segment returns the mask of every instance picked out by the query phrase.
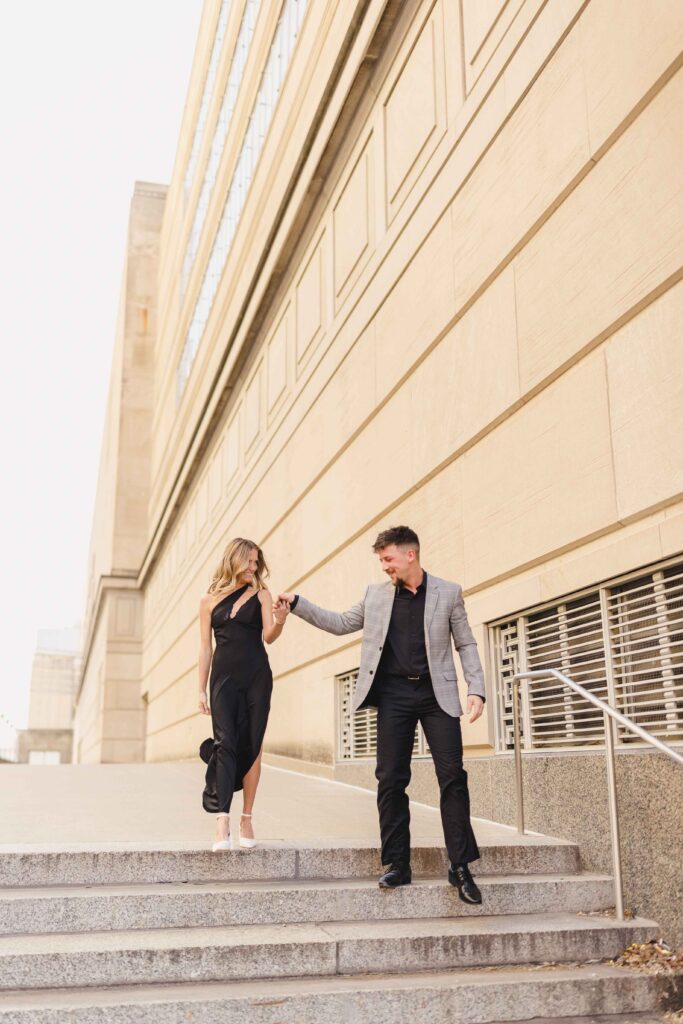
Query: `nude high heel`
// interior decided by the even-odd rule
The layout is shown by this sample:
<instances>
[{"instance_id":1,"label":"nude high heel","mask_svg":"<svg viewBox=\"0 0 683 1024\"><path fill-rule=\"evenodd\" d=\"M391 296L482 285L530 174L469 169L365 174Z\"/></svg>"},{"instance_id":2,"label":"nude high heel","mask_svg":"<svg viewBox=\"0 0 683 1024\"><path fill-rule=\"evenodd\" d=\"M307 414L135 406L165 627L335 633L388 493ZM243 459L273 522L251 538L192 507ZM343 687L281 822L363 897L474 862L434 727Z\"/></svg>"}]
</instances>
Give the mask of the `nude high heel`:
<instances>
[{"instance_id":1,"label":"nude high heel","mask_svg":"<svg viewBox=\"0 0 683 1024\"><path fill-rule=\"evenodd\" d=\"M212 852L224 851L233 849L232 837L230 833L227 838L228 839L215 841L212 846ZM229 818L228 813L219 813L216 818Z\"/></svg>"},{"instance_id":2,"label":"nude high heel","mask_svg":"<svg viewBox=\"0 0 683 1024\"><path fill-rule=\"evenodd\" d=\"M240 847L249 849L254 848L257 844L255 839L251 838L243 837L240 830L239 843ZM252 814L243 813L242 816L243 817L252 819Z\"/></svg>"}]
</instances>

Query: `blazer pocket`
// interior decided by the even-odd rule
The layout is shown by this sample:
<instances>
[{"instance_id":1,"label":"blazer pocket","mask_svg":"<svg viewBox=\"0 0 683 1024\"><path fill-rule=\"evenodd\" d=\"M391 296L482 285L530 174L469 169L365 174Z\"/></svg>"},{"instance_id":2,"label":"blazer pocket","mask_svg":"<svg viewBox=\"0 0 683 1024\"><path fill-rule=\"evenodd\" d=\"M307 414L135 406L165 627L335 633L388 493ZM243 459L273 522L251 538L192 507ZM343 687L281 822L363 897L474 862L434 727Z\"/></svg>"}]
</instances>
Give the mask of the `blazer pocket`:
<instances>
[{"instance_id":1,"label":"blazer pocket","mask_svg":"<svg viewBox=\"0 0 683 1024\"><path fill-rule=\"evenodd\" d=\"M449 670L443 672L443 676L446 680L455 682L457 679L457 674L453 671Z\"/></svg>"}]
</instances>

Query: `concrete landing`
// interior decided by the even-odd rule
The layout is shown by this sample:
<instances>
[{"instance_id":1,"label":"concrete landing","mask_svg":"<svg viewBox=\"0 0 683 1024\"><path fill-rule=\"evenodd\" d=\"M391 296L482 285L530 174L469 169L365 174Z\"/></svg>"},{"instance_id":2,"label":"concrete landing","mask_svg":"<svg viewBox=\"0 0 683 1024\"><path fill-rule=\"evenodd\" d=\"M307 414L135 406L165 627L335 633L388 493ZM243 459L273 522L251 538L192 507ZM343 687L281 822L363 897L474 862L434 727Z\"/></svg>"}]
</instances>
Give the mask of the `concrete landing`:
<instances>
[{"instance_id":1,"label":"concrete landing","mask_svg":"<svg viewBox=\"0 0 683 1024\"><path fill-rule=\"evenodd\" d=\"M60 844L177 843L204 844L212 839L215 821L201 806L204 766L199 760L168 763L118 765L0 766L0 844L55 846ZM378 824L375 793L338 782L264 765L254 812L254 826L259 842L352 845L378 845ZM519 836L513 828L474 818L475 830L480 846L564 844L541 836ZM438 809L411 802L412 841L414 846L444 845ZM243 802L239 793L233 805L235 832Z\"/></svg>"}]
</instances>

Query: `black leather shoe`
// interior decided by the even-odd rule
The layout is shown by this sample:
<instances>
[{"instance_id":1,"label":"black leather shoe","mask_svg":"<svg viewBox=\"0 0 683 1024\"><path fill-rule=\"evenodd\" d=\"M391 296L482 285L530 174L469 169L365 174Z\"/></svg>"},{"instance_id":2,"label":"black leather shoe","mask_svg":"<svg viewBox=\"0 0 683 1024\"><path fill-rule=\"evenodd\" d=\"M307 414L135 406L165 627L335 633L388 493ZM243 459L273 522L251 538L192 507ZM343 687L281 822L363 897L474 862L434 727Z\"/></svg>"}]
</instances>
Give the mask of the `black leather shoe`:
<instances>
[{"instance_id":1,"label":"black leather shoe","mask_svg":"<svg viewBox=\"0 0 683 1024\"><path fill-rule=\"evenodd\" d=\"M379 879L379 888L395 888L399 886L410 884L412 879L411 869L409 865L405 865L397 864L390 867Z\"/></svg>"},{"instance_id":2,"label":"black leather shoe","mask_svg":"<svg viewBox=\"0 0 683 1024\"><path fill-rule=\"evenodd\" d=\"M459 896L465 903L472 904L482 904L482 899L481 892L475 883L467 864L451 865L448 874L448 879L451 885L458 888Z\"/></svg>"}]
</instances>

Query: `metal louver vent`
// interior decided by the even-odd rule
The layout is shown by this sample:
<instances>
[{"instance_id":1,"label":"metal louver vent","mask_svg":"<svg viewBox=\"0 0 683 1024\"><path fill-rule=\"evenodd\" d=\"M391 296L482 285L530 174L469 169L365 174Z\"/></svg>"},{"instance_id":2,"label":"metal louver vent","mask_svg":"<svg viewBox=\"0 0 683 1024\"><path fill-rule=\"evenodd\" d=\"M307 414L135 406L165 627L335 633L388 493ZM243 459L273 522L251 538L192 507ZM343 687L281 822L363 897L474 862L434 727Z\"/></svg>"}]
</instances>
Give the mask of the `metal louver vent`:
<instances>
[{"instance_id":1,"label":"metal louver vent","mask_svg":"<svg viewBox=\"0 0 683 1024\"><path fill-rule=\"evenodd\" d=\"M337 676L338 708L338 760L343 761L348 760L375 759L377 751L377 713L375 707L363 709L354 713L352 709L353 692L358 674L357 670ZM429 757L429 750L421 725L417 726L413 751L413 757Z\"/></svg>"},{"instance_id":2,"label":"metal louver vent","mask_svg":"<svg viewBox=\"0 0 683 1024\"><path fill-rule=\"evenodd\" d=\"M655 568L543 607L489 627L496 678L497 744L499 750L512 749L511 679L516 671L557 668L668 743L683 740L683 564ZM525 750L593 746L603 743L601 712L553 679L535 684L526 694L522 706ZM639 742L621 728L618 735L620 743Z\"/></svg>"}]
</instances>

